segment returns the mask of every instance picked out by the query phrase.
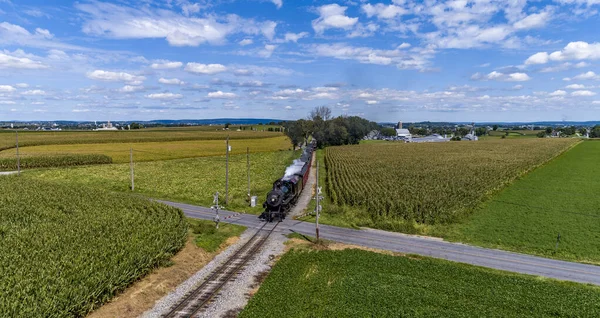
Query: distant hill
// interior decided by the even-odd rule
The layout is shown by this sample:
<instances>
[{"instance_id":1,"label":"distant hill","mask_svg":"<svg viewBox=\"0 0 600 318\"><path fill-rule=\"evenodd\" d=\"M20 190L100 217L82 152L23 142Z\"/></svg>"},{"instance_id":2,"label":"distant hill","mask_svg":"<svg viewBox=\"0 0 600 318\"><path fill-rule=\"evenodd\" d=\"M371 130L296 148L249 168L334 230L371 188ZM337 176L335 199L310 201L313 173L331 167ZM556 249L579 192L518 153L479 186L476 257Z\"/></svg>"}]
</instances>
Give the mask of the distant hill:
<instances>
[{"instance_id":1,"label":"distant hill","mask_svg":"<svg viewBox=\"0 0 600 318\"><path fill-rule=\"evenodd\" d=\"M149 125L222 125L228 123L235 125L248 125L267 124L271 122L281 122L286 120L259 118L216 118L214 119L192 119L170 120L158 120L142 121L138 120L118 121L110 121L114 124L128 124L134 122ZM58 120L54 121L8 121L0 122L0 124L20 123L35 124L53 124L71 126L82 124L93 124L95 121L73 121ZM98 124L102 123L106 123L106 121L98 121Z\"/></svg>"}]
</instances>

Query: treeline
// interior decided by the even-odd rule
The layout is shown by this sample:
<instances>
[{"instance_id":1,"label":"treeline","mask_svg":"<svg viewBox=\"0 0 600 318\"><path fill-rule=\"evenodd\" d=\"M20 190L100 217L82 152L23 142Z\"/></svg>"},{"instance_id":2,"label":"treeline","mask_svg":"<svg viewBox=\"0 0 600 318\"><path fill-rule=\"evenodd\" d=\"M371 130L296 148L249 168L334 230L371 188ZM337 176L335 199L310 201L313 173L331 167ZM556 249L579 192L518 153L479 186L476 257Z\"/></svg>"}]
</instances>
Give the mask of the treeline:
<instances>
[{"instance_id":1,"label":"treeline","mask_svg":"<svg viewBox=\"0 0 600 318\"><path fill-rule=\"evenodd\" d=\"M293 146L299 146L303 143L307 143L310 136L317 140L318 147L334 146L352 144L358 144L370 131L382 129L378 124L357 116L340 116L334 118L331 114L331 109L324 106L319 106L312 111L307 119L302 119L285 123L285 133L291 140Z\"/></svg>"}]
</instances>

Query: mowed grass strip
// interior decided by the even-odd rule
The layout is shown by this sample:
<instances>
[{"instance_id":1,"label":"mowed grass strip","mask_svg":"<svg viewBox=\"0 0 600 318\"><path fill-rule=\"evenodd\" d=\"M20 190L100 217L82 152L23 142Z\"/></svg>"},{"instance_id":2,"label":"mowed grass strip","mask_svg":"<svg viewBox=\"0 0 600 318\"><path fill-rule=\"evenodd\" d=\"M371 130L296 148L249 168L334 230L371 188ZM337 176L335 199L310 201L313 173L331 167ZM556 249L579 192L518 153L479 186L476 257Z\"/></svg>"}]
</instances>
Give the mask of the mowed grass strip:
<instances>
[{"instance_id":1,"label":"mowed grass strip","mask_svg":"<svg viewBox=\"0 0 600 318\"><path fill-rule=\"evenodd\" d=\"M135 192L155 198L208 206L213 205L213 196L218 191L221 195L220 205L224 205L225 189L225 157L221 156L135 163L134 167L135 173ZM247 172L246 155L234 155L230 157L229 186L229 200L228 209L257 213L263 210L262 203L275 180L282 177L287 166L299 156L299 152L285 151L250 154L251 193L258 196L259 201L257 207L251 209L247 201ZM130 164L114 164L108 165L73 168L40 170L27 172L28 175L41 179L124 192L130 192Z\"/></svg>"},{"instance_id":2,"label":"mowed grass strip","mask_svg":"<svg viewBox=\"0 0 600 318\"><path fill-rule=\"evenodd\" d=\"M116 143L160 142L171 141L208 140L223 140L229 135L231 139L242 139L265 138L283 135L277 132L242 130L244 131L228 130L223 130L205 126L201 127L179 129L175 128L146 129L127 131L19 131L19 146L23 147L27 146L44 145L73 144ZM15 132L7 130L0 130L0 150L12 148L16 147Z\"/></svg>"},{"instance_id":3,"label":"mowed grass strip","mask_svg":"<svg viewBox=\"0 0 600 318\"><path fill-rule=\"evenodd\" d=\"M485 246L565 259L600 264L600 194L600 141L585 141L543 166L531 172L493 197L479 208L468 220L449 233L448 238ZM556 245L559 233L560 239Z\"/></svg>"},{"instance_id":4,"label":"mowed grass strip","mask_svg":"<svg viewBox=\"0 0 600 318\"><path fill-rule=\"evenodd\" d=\"M335 218L345 218L357 225L409 232L427 231L426 226L453 223L467 217L487 195L496 191L524 173L549 160L574 144L575 139L523 139L519 140L491 140L475 142L459 142L404 144L400 143L380 144L368 144L327 148L325 152L327 193L334 205L359 208L348 211L330 206L325 213L333 213Z\"/></svg>"},{"instance_id":5,"label":"mowed grass strip","mask_svg":"<svg viewBox=\"0 0 600 318\"><path fill-rule=\"evenodd\" d=\"M172 255L182 248L188 235L187 223L181 211L171 207L128 195L39 181L23 176L0 176L0 296L0 317L82 317L154 268L168 261Z\"/></svg>"},{"instance_id":6,"label":"mowed grass strip","mask_svg":"<svg viewBox=\"0 0 600 318\"><path fill-rule=\"evenodd\" d=\"M109 143L81 144L50 145L25 147L19 149L21 156L45 156L71 154L100 154L112 157L114 163L124 163L130 161L130 149L134 150L134 162L167 160L196 157L225 155L226 146L225 137L220 140L201 140L181 141L126 143L128 142ZM280 135L274 138L272 133L270 138L236 139L230 139L232 155L246 153L248 146L253 153L260 152L286 150L291 148L289 138ZM10 149L0 152L0 157L15 158L17 149Z\"/></svg>"},{"instance_id":7,"label":"mowed grass strip","mask_svg":"<svg viewBox=\"0 0 600 318\"><path fill-rule=\"evenodd\" d=\"M283 256L241 314L239 318L294 317L598 317L600 313L600 288L578 284L542 279L531 276L519 275L436 259L387 255L359 250L318 251L292 250Z\"/></svg>"}]
</instances>

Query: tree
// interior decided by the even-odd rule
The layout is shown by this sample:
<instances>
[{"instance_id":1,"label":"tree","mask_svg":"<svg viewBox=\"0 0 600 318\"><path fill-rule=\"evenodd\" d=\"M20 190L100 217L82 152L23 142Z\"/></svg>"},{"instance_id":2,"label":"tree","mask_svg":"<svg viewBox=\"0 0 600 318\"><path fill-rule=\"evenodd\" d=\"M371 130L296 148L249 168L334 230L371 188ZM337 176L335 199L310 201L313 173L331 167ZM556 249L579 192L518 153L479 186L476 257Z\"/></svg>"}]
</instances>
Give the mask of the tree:
<instances>
[{"instance_id":1,"label":"tree","mask_svg":"<svg viewBox=\"0 0 600 318\"><path fill-rule=\"evenodd\" d=\"M462 127L457 129L456 134L457 136L461 136L462 137L470 133L469 129L465 128L466 127Z\"/></svg>"},{"instance_id":2,"label":"tree","mask_svg":"<svg viewBox=\"0 0 600 318\"><path fill-rule=\"evenodd\" d=\"M553 128L551 127L546 127L545 131L547 135L548 134L552 134L553 130Z\"/></svg>"},{"instance_id":3,"label":"tree","mask_svg":"<svg viewBox=\"0 0 600 318\"><path fill-rule=\"evenodd\" d=\"M487 134L487 129L483 127L479 127L475 129L475 132L476 136L483 136Z\"/></svg>"},{"instance_id":4,"label":"tree","mask_svg":"<svg viewBox=\"0 0 600 318\"><path fill-rule=\"evenodd\" d=\"M495 131L500 127L498 125L493 125L493 131Z\"/></svg>"},{"instance_id":5,"label":"tree","mask_svg":"<svg viewBox=\"0 0 600 318\"><path fill-rule=\"evenodd\" d=\"M600 125L597 125L592 128L590 132L590 138L600 138Z\"/></svg>"},{"instance_id":6,"label":"tree","mask_svg":"<svg viewBox=\"0 0 600 318\"><path fill-rule=\"evenodd\" d=\"M132 122L130 125L130 129L140 129L144 127L140 124L135 122Z\"/></svg>"},{"instance_id":7,"label":"tree","mask_svg":"<svg viewBox=\"0 0 600 318\"><path fill-rule=\"evenodd\" d=\"M291 121L293 122L286 122L285 127L285 134L290 138L292 145L293 148L295 148L301 144L304 139L304 133L300 124L296 121Z\"/></svg>"},{"instance_id":8,"label":"tree","mask_svg":"<svg viewBox=\"0 0 600 318\"><path fill-rule=\"evenodd\" d=\"M546 131L541 131L536 134L537 136L537 137L541 138L545 138L546 136Z\"/></svg>"},{"instance_id":9,"label":"tree","mask_svg":"<svg viewBox=\"0 0 600 318\"><path fill-rule=\"evenodd\" d=\"M381 129L381 134L384 136L396 136L396 130L392 128L386 127L385 127Z\"/></svg>"},{"instance_id":10,"label":"tree","mask_svg":"<svg viewBox=\"0 0 600 318\"><path fill-rule=\"evenodd\" d=\"M326 106L319 106L317 107L316 107L310 112L309 119L314 120L318 117L325 121L326 121L330 120L332 116L332 112L330 108Z\"/></svg>"},{"instance_id":11,"label":"tree","mask_svg":"<svg viewBox=\"0 0 600 318\"><path fill-rule=\"evenodd\" d=\"M224 126L225 129L228 129L230 125L230 123L226 123Z\"/></svg>"},{"instance_id":12,"label":"tree","mask_svg":"<svg viewBox=\"0 0 600 318\"><path fill-rule=\"evenodd\" d=\"M311 121L303 119L301 119L296 122L300 125L300 127L302 136L305 144L309 143L308 142L308 138L310 137L314 130L314 123Z\"/></svg>"}]
</instances>

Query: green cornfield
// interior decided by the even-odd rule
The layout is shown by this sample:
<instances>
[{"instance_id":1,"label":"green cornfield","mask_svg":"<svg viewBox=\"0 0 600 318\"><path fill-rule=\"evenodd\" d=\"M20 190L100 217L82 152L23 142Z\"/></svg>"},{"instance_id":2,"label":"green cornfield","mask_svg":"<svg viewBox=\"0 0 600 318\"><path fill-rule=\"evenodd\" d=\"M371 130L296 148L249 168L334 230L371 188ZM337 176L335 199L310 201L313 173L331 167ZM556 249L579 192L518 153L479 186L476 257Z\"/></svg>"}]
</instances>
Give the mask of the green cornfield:
<instances>
[{"instance_id":1,"label":"green cornfield","mask_svg":"<svg viewBox=\"0 0 600 318\"><path fill-rule=\"evenodd\" d=\"M66 167L101 164L108 164L112 163L112 158L106 155L96 154L71 154L67 155L52 155L30 156L23 156L18 162L17 158L0 158L0 171L8 171L17 170L19 165L21 169L35 168Z\"/></svg>"},{"instance_id":2,"label":"green cornfield","mask_svg":"<svg viewBox=\"0 0 600 318\"><path fill-rule=\"evenodd\" d=\"M328 147L325 152L327 193L334 204L358 207L367 212L370 222L383 223L390 221L413 221L419 224L446 224L455 222L467 215L488 195L496 191L531 169L548 161L574 144L576 139L523 139L521 140L490 140L475 142L417 143L407 144L385 143L335 147Z\"/></svg>"},{"instance_id":3,"label":"green cornfield","mask_svg":"<svg viewBox=\"0 0 600 318\"><path fill-rule=\"evenodd\" d=\"M0 317L81 317L107 301L117 293L156 267L162 264L183 247L187 236L187 224L181 210L127 195L40 181L22 176L2 176L0 180L0 307Z\"/></svg>"}]
</instances>

